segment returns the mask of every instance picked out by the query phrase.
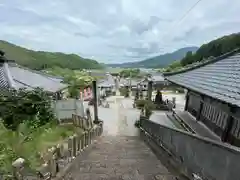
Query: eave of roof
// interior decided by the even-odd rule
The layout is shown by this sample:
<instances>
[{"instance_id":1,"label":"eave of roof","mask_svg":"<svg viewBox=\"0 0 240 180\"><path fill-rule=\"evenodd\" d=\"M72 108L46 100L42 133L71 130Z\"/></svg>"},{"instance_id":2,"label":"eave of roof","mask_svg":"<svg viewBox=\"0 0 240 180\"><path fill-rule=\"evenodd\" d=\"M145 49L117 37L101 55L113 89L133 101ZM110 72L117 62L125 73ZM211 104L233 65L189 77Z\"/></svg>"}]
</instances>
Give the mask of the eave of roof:
<instances>
[{"instance_id":1,"label":"eave of roof","mask_svg":"<svg viewBox=\"0 0 240 180\"><path fill-rule=\"evenodd\" d=\"M53 93L60 91L67 88L69 86L68 85L55 80L45 74L41 72L37 72L21 66L17 65L9 64L7 62L3 62L1 66L2 71L1 76L2 76L0 81L2 81L0 85L2 86L4 79L6 88L13 88L17 89L22 88L32 89L37 88L37 87L42 88L46 91ZM35 79L34 80L34 76L36 76L39 78ZM48 82L46 85L44 81ZM44 82L39 82L39 81L43 81Z\"/></svg>"}]
</instances>

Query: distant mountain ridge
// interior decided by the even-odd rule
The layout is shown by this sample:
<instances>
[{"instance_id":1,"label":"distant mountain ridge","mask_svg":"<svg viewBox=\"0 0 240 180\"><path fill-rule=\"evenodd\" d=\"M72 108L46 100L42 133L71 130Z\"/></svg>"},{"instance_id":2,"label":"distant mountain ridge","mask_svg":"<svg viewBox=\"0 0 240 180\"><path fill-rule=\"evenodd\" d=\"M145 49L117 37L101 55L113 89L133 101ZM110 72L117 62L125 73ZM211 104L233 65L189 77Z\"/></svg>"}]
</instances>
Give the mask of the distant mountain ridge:
<instances>
[{"instance_id":1,"label":"distant mountain ridge","mask_svg":"<svg viewBox=\"0 0 240 180\"><path fill-rule=\"evenodd\" d=\"M100 69L104 66L95 60L94 60L81 57L75 54L67 54L59 52L54 52L36 51L27 49L8 42L0 40L0 50L4 51L7 58L13 60L20 65L27 67L31 69L40 70L48 68L52 68L56 66L58 67L72 69Z\"/></svg>"},{"instance_id":2,"label":"distant mountain ridge","mask_svg":"<svg viewBox=\"0 0 240 180\"><path fill-rule=\"evenodd\" d=\"M187 52L192 51L194 54L198 49L199 48L194 46L192 47L187 47L179 49L171 53L168 53L157 56L140 61L136 62L130 62L119 64L109 64L107 65L111 67L130 68L161 68L166 67L171 64L175 61L179 61L183 58L184 58Z\"/></svg>"}]
</instances>

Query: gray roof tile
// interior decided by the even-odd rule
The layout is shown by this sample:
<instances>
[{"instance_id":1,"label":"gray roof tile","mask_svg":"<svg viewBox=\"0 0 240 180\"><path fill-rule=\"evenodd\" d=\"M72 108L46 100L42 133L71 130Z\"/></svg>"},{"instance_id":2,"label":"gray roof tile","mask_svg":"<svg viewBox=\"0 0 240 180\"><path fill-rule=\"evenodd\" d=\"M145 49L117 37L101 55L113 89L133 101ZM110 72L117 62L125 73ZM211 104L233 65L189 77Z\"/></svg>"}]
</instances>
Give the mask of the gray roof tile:
<instances>
[{"instance_id":1,"label":"gray roof tile","mask_svg":"<svg viewBox=\"0 0 240 180\"><path fill-rule=\"evenodd\" d=\"M37 73L31 70L15 66L9 66L9 70L15 82L18 82L14 85L16 85L16 88L20 88L24 87L29 88L38 88L36 87L42 88L47 91L52 92L56 92L67 87L67 85L56 81L50 78L39 73Z\"/></svg>"},{"instance_id":2,"label":"gray roof tile","mask_svg":"<svg viewBox=\"0 0 240 180\"><path fill-rule=\"evenodd\" d=\"M1 90L3 88L9 88L8 79L6 77L5 69L3 65L3 63L1 63L0 66L0 86Z\"/></svg>"},{"instance_id":3,"label":"gray roof tile","mask_svg":"<svg viewBox=\"0 0 240 180\"><path fill-rule=\"evenodd\" d=\"M164 79L163 75L159 73L160 74L153 74L152 77L152 81L157 82L163 82L164 80Z\"/></svg>"},{"instance_id":4,"label":"gray roof tile","mask_svg":"<svg viewBox=\"0 0 240 180\"><path fill-rule=\"evenodd\" d=\"M179 72L175 74L174 73L165 75L165 78L172 82L187 88L212 97L226 102L235 105L240 106L240 54L239 50L234 52L216 59L203 65L198 66L188 70L184 70L183 72Z\"/></svg>"}]
</instances>

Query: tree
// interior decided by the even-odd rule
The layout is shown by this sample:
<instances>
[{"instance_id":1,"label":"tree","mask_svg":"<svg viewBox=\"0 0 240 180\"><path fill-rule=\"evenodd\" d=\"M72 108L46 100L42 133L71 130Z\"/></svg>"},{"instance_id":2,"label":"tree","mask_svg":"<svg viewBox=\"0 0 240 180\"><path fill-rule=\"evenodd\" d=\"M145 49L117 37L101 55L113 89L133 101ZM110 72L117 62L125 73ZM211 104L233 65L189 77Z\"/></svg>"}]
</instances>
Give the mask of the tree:
<instances>
[{"instance_id":1,"label":"tree","mask_svg":"<svg viewBox=\"0 0 240 180\"><path fill-rule=\"evenodd\" d=\"M125 69L120 72L120 76L126 78L131 77L135 77L139 76L140 72L140 69L136 68L137 69Z\"/></svg>"},{"instance_id":2,"label":"tree","mask_svg":"<svg viewBox=\"0 0 240 180\"><path fill-rule=\"evenodd\" d=\"M209 58L210 57L217 57L229 52L235 49L240 48L240 33L235 33L237 34L233 34L219 38L210 42L206 44L204 44L197 50L195 54L190 53L190 52L181 60L181 64L184 66L197 62L200 62Z\"/></svg>"},{"instance_id":3,"label":"tree","mask_svg":"<svg viewBox=\"0 0 240 180\"><path fill-rule=\"evenodd\" d=\"M181 60L181 64L184 66L188 64L191 64L193 61L192 55L193 57L193 55L191 51L189 51L185 54L187 55Z\"/></svg>"}]
</instances>

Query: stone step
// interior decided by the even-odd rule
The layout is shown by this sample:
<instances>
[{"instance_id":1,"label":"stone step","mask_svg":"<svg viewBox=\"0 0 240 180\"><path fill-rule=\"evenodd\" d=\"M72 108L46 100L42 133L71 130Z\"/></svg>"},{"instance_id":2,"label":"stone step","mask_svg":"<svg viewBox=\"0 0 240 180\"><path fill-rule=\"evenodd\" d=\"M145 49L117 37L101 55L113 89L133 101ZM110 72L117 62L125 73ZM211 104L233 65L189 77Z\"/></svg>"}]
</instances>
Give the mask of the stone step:
<instances>
[{"instance_id":1,"label":"stone step","mask_svg":"<svg viewBox=\"0 0 240 180\"><path fill-rule=\"evenodd\" d=\"M155 155L151 150L139 137L127 136L103 136L98 139L89 149L80 156L75 159L71 168L69 172L63 179L75 179L96 180L100 179L111 180L125 179L140 180L157 180L163 179L168 180L181 179L177 175L166 167Z\"/></svg>"}]
</instances>

